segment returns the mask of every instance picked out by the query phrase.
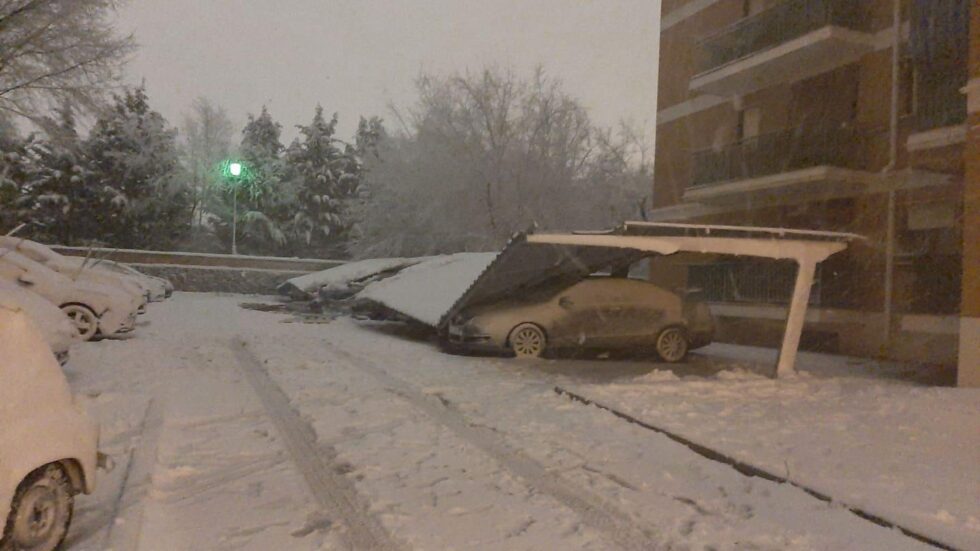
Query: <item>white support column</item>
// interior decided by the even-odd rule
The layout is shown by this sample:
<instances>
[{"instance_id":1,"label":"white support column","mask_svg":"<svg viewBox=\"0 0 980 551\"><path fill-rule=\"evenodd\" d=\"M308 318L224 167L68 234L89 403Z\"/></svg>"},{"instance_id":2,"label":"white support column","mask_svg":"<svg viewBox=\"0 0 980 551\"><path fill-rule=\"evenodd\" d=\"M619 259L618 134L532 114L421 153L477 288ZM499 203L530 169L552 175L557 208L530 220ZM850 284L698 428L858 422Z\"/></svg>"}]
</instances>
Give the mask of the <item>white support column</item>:
<instances>
[{"instance_id":1,"label":"white support column","mask_svg":"<svg viewBox=\"0 0 980 551\"><path fill-rule=\"evenodd\" d=\"M815 262L807 260L801 260L798 265L798 271L788 313L787 320L776 369L777 378L795 374L795 362L799 345L815 271Z\"/></svg>"}]
</instances>

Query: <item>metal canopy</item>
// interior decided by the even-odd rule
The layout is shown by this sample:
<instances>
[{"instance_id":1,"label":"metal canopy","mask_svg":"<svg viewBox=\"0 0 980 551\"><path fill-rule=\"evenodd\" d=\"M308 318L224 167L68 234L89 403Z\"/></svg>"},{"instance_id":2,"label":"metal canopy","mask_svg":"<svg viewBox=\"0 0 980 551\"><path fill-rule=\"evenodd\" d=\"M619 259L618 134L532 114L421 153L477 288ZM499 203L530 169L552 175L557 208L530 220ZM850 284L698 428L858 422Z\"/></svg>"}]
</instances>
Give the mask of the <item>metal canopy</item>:
<instances>
[{"instance_id":1,"label":"metal canopy","mask_svg":"<svg viewBox=\"0 0 980 551\"><path fill-rule=\"evenodd\" d=\"M514 236L501 252L442 317L438 327L442 331L454 316L465 309L503 299L519 292L526 292L551 286L557 287L570 285L603 268L627 266L649 255L647 252L616 247L602 247L544 242L530 242L529 238L537 236L520 233Z\"/></svg>"},{"instance_id":2,"label":"metal canopy","mask_svg":"<svg viewBox=\"0 0 980 551\"><path fill-rule=\"evenodd\" d=\"M847 242L862 238L855 234L774 228L626 222L621 227L605 232L518 234L441 318L438 329L444 330L453 317L467 308L496 301L516 293L552 286L570 285L601 269L625 267L645 257L676 254L682 252L793 260L799 266L776 370L778 375L793 374L795 361L816 264L847 247Z\"/></svg>"}]
</instances>

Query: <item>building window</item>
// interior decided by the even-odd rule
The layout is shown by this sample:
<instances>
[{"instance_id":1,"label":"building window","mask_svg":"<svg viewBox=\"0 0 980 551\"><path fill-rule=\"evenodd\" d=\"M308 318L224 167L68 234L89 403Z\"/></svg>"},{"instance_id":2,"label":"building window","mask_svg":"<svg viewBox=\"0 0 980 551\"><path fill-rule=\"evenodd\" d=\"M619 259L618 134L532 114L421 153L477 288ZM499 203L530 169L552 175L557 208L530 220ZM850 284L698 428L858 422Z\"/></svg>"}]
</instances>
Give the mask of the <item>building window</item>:
<instances>
[{"instance_id":1,"label":"building window","mask_svg":"<svg viewBox=\"0 0 980 551\"><path fill-rule=\"evenodd\" d=\"M740 111L738 125L738 137L740 141L750 140L759 136L761 127L761 109L757 107L752 107Z\"/></svg>"}]
</instances>

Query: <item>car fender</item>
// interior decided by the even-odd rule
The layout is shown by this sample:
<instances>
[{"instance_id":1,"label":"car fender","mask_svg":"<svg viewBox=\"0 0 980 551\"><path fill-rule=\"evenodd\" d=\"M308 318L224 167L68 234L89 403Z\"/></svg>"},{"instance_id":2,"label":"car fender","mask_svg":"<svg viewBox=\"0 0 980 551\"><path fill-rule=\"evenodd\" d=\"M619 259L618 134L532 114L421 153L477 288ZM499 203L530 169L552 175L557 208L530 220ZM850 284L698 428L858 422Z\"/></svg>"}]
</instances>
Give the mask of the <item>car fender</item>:
<instances>
[{"instance_id":1,"label":"car fender","mask_svg":"<svg viewBox=\"0 0 980 551\"><path fill-rule=\"evenodd\" d=\"M6 518L15 489L29 473L50 463L63 462L78 491L91 492L95 486L95 471L98 460L98 427L74 402L65 376L37 328L23 312L0 308L0 353L7 362L0 365L0 375L4 384L0 386L0 519Z\"/></svg>"},{"instance_id":2,"label":"car fender","mask_svg":"<svg viewBox=\"0 0 980 551\"><path fill-rule=\"evenodd\" d=\"M58 462L69 462L74 463L66 469L76 490L89 494L95 489L98 439L98 427L82 411L72 407L32 415L29 419L18 422L4 429L0 445L4 449L17 450L17 455L0 459L0 477L3 481L5 490L15 491L18 484L33 471L47 464ZM0 514L0 518L5 518L6 514ZM8 499L4 505L10 504Z\"/></svg>"}]
</instances>

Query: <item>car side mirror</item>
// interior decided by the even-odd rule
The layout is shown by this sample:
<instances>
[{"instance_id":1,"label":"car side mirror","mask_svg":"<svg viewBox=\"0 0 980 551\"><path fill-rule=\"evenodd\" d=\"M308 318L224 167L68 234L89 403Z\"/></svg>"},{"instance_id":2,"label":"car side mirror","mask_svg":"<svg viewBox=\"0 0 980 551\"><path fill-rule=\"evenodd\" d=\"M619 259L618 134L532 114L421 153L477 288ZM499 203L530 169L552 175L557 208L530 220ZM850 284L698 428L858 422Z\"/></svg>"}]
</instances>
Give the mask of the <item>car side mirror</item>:
<instances>
[{"instance_id":1,"label":"car side mirror","mask_svg":"<svg viewBox=\"0 0 980 551\"><path fill-rule=\"evenodd\" d=\"M558 303L561 308L569 309L573 307L574 303L569 296L564 296L559 299Z\"/></svg>"}]
</instances>

